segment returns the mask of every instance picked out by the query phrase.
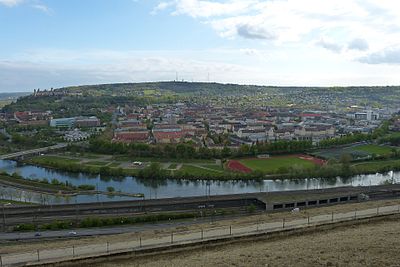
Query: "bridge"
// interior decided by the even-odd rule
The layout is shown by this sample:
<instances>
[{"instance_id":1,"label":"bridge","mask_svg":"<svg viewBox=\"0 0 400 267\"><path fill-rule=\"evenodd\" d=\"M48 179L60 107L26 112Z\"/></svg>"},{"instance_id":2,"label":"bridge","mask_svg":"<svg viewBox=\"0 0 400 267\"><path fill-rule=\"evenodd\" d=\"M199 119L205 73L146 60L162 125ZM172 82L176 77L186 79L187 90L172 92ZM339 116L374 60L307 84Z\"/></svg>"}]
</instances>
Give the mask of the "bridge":
<instances>
[{"instance_id":1,"label":"bridge","mask_svg":"<svg viewBox=\"0 0 400 267\"><path fill-rule=\"evenodd\" d=\"M16 152L14 153L4 155L0 155L0 160L3 160L16 158L29 155L42 153L47 151L59 149L67 147L68 144L64 143L61 143L59 144L47 147L29 150Z\"/></svg>"}]
</instances>

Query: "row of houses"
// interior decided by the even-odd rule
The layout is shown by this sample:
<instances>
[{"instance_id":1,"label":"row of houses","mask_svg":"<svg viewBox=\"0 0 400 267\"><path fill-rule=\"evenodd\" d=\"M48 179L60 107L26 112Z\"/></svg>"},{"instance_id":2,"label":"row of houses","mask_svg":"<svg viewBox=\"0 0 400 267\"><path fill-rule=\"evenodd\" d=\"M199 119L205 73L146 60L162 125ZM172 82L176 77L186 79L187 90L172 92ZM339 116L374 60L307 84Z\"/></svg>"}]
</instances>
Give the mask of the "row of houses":
<instances>
[{"instance_id":1,"label":"row of houses","mask_svg":"<svg viewBox=\"0 0 400 267\"><path fill-rule=\"evenodd\" d=\"M266 125L261 127L257 127L247 126L231 133L235 134L238 137L242 139L246 139L252 142L268 141L283 140L309 140L314 142L318 142L324 139L327 139L335 137L335 127L331 125L323 124L304 124L306 125L301 124L294 124L282 126Z\"/></svg>"},{"instance_id":2,"label":"row of houses","mask_svg":"<svg viewBox=\"0 0 400 267\"><path fill-rule=\"evenodd\" d=\"M170 143L177 143L189 141L200 142L206 136L207 132L204 128L199 128L193 125L183 124L183 125L163 123L161 124L155 124L152 129L148 129L146 125L137 121L138 122L129 121L121 121L119 123L119 127L114 130L114 135L113 140L116 141L124 142L163 143L161 144Z\"/></svg>"},{"instance_id":3,"label":"row of houses","mask_svg":"<svg viewBox=\"0 0 400 267\"><path fill-rule=\"evenodd\" d=\"M157 104L146 106L131 106L117 107L114 111L118 116L115 126L113 140L124 142L169 143L177 143L185 141L192 141L200 145L216 145L220 142L226 142L216 136L224 135L244 143L253 143L259 141L292 140L309 140L316 143L322 140L337 137L350 132L370 132L380 125L381 121L391 114L389 110L381 109L360 109L359 107L340 110L304 110L293 107L281 108L261 107L244 109L239 107L226 106L222 105L218 106L184 102L186 103L162 104Z\"/></svg>"}]
</instances>

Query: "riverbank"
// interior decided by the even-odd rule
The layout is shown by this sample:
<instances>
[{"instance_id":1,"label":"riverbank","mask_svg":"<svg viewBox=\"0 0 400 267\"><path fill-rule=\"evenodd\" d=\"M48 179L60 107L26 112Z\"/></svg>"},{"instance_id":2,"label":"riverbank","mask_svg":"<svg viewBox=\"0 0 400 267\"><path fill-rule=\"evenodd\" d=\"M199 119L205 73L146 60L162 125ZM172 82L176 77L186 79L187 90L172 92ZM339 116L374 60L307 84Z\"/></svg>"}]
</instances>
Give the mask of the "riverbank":
<instances>
[{"instance_id":1,"label":"riverbank","mask_svg":"<svg viewBox=\"0 0 400 267\"><path fill-rule=\"evenodd\" d=\"M20 206L33 205L37 205L34 203L27 202L12 200L0 199L0 205L6 204L4 205Z\"/></svg>"},{"instance_id":2,"label":"riverbank","mask_svg":"<svg viewBox=\"0 0 400 267\"><path fill-rule=\"evenodd\" d=\"M90 158L90 160L86 158L82 159L57 155L48 155L35 157L22 161L22 163L59 170L78 173L97 174L112 176L130 176L147 179L175 179L198 180L260 180L264 178L259 172L244 174L230 171L225 169L222 163L216 164L216 160L197 161L181 163L175 163L171 162L163 163L158 161L154 162L143 162L138 166L133 165L131 161L123 161L117 157L108 159L107 163L104 158L102 160ZM104 157L106 155L101 155L98 157Z\"/></svg>"},{"instance_id":3,"label":"riverbank","mask_svg":"<svg viewBox=\"0 0 400 267\"><path fill-rule=\"evenodd\" d=\"M346 178L341 177L327 178L297 179L285 179L275 180L266 178L261 180L214 180L210 179L206 180L197 179L187 180L183 179L151 178L143 178L124 176L117 177L108 175L90 174L61 171L25 164L18 163L14 161L0 161L0 168L10 174L17 173L26 179L46 179L50 181L55 178L61 182L71 184L76 186L86 184L94 186L97 190L107 192L109 187L113 188L117 191L133 194L139 193L144 193L146 199L152 199L178 197L185 197L211 195L220 195L244 193L284 191L318 189L348 186L363 186L378 185L386 183L400 183L400 172L390 172L382 175L377 174L354 176ZM91 195L81 195L74 197L58 197L58 196L47 198L46 202L56 204L69 203L103 202L132 199L128 197L117 196L113 197L104 195L93 194ZM20 194L12 188L5 188L6 191L13 192L13 197L9 193L7 198L12 199L19 199ZM41 194L34 194L33 198L35 203L42 203ZM24 200L25 194L22 194Z\"/></svg>"},{"instance_id":4,"label":"riverbank","mask_svg":"<svg viewBox=\"0 0 400 267\"><path fill-rule=\"evenodd\" d=\"M61 196L92 195L97 194L101 194L111 196L125 196L141 198L144 197L144 194L140 193L135 194L115 191L111 192L107 192L95 190L95 187L90 185L81 185L76 187L71 184L61 182L55 179L53 180L58 182L50 182L44 179L42 180L34 180L26 179L16 174L10 175L6 173L0 173L0 185L7 186L20 189L42 194L47 194ZM82 190L87 187L90 190Z\"/></svg>"}]
</instances>

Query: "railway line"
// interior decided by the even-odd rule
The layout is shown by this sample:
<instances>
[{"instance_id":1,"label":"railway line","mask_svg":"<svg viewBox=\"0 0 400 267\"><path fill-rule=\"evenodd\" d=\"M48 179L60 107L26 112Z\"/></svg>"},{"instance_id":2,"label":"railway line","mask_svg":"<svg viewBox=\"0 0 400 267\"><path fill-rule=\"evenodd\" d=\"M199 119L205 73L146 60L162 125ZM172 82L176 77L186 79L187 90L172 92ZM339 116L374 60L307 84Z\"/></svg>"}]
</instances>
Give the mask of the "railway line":
<instances>
[{"instance_id":1,"label":"railway line","mask_svg":"<svg viewBox=\"0 0 400 267\"><path fill-rule=\"evenodd\" d=\"M209 210L231 210L242 211L251 206L260 211L264 210L272 212L295 207L317 205L323 205L338 204L344 202L353 202L371 200L387 199L400 197L400 185L380 185L382 186L360 187L348 187L314 190L304 190L284 192L258 193L210 196L144 200L124 201L92 203L48 205L8 206L4 205L0 206L0 210L1 214L0 221L4 229L23 223L42 222L49 222L57 220L80 220L90 217L142 216L151 213L166 213L171 212L175 213L194 212L199 212Z\"/></svg>"}]
</instances>

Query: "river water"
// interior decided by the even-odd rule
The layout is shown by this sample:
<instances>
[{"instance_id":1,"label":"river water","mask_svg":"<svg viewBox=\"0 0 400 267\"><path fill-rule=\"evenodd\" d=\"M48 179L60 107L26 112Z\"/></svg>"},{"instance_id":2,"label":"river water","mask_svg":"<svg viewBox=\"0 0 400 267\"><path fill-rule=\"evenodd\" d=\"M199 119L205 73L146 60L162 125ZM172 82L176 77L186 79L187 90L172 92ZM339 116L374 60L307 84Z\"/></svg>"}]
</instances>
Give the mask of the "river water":
<instances>
[{"instance_id":1,"label":"river water","mask_svg":"<svg viewBox=\"0 0 400 267\"><path fill-rule=\"evenodd\" d=\"M115 177L66 172L25 164L21 164L14 161L4 160L0 160L0 169L11 174L15 172L26 178L46 178L50 180L54 178L64 182L67 181L74 185L88 184L93 185L100 191L107 191L107 187L112 186L117 191L129 193L143 193L146 199L178 197L214 195L244 193L282 191L308 189L316 189L346 186L362 186L377 185L389 180L396 183L400 181L400 172L391 172L384 174L379 174L359 175L349 178L321 179L317 178L293 180L240 181L174 180L170 179L152 180L146 180L133 177ZM0 188L0 198L19 200L40 203L58 204L59 203L75 203L113 201L121 200L136 199L131 197L124 196L92 195L82 195L66 197L47 195L17 190L9 187L5 188Z\"/></svg>"}]
</instances>

